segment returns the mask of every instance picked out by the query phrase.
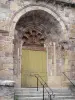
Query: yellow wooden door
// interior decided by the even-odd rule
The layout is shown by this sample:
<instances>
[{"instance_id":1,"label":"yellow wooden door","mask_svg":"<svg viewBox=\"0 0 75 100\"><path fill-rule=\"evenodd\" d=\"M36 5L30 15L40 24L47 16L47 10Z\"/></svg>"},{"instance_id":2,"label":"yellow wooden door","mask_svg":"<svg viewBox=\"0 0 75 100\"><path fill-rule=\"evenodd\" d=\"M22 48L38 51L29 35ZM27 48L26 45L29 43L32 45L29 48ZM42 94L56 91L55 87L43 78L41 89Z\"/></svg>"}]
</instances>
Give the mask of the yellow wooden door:
<instances>
[{"instance_id":1,"label":"yellow wooden door","mask_svg":"<svg viewBox=\"0 0 75 100\"><path fill-rule=\"evenodd\" d=\"M22 52L22 61L21 76L21 83L22 87L36 87L37 85L36 86L37 82L37 81L35 77L30 76L30 73L34 74L38 74L42 77L45 82L47 81L47 65L46 61L47 63L46 58L46 51L39 51L27 50L23 49ZM42 86L40 84L39 82L39 86Z\"/></svg>"}]
</instances>

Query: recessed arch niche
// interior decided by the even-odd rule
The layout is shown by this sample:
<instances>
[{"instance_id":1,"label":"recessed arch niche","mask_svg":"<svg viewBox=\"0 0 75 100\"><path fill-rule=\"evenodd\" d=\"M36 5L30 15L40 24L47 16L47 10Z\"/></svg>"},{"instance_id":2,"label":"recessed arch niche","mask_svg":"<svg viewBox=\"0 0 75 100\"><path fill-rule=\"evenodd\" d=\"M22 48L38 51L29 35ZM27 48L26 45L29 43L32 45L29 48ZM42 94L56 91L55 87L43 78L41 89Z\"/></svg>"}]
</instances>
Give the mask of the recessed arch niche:
<instances>
[{"instance_id":1,"label":"recessed arch niche","mask_svg":"<svg viewBox=\"0 0 75 100\"><path fill-rule=\"evenodd\" d=\"M37 39L32 39L32 42L29 43L33 44L37 44L38 46L42 46L44 47L44 43L46 45L48 45L50 41L55 41L53 42L59 41L63 38L60 37L63 37L61 24L59 22L54 16L45 11L38 8L39 9L34 9L33 11L33 9L27 12L21 16L20 17L16 23L15 25L14 44L14 77L16 81L17 84L18 80L17 79L21 80L19 79L21 79L21 61L22 47L23 41L24 43L24 45L28 44L30 40L29 41L28 35L26 38L26 33L30 32L29 33L29 37L32 36L30 37L34 38L34 35L32 34L36 33L35 36L35 38L38 37L40 38L36 41L36 43L33 41ZM38 43L37 42L38 40L40 45L38 45ZM16 19L15 17L14 21ZM28 42L24 42L27 41L28 40ZM20 84L22 82L18 83ZM60 19L59 17L58 19ZM62 22L61 20L60 22ZM12 33L11 31L10 33ZM24 38L24 41L23 40Z\"/></svg>"}]
</instances>

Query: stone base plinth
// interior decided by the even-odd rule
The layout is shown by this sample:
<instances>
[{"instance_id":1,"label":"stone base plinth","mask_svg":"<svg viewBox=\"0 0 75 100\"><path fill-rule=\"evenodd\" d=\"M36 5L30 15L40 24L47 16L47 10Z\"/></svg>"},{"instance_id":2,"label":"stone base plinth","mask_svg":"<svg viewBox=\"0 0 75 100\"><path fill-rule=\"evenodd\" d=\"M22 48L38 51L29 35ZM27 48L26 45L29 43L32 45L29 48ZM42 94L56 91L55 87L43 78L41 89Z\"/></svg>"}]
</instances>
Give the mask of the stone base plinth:
<instances>
[{"instance_id":1,"label":"stone base plinth","mask_svg":"<svg viewBox=\"0 0 75 100\"><path fill-rule=\"evenodd\" d=\"M14 81L4 80L0 80L0 100L14 100Z\"/></svg>"}]
</instances>

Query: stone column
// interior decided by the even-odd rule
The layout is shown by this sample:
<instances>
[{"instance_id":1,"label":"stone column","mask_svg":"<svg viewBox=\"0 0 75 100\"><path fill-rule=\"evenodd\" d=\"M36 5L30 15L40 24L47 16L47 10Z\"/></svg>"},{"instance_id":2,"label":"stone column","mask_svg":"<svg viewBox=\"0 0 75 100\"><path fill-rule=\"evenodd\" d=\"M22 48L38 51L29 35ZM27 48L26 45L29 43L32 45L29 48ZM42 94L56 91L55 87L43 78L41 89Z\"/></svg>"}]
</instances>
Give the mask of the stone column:
<instances>
[{"instance_id":1,"label":"stone column","mask_svg":"<svg viewBox=\"0 0 75 100\"><path fill-rule=\"evenodd\" d=\"M14 100L14 81L6 80L0 80L0 100Z\"/></svg>"},{"instance_id":2,"label":"stone column","mask_svg":"<svg viewBox=\"0 0 75 100\"><path fill-rule=\"evenodd\" d=\"M56 47L55 42L53 42L54 50L54 74L56 77Z\"/></svg>"}]
</instances>

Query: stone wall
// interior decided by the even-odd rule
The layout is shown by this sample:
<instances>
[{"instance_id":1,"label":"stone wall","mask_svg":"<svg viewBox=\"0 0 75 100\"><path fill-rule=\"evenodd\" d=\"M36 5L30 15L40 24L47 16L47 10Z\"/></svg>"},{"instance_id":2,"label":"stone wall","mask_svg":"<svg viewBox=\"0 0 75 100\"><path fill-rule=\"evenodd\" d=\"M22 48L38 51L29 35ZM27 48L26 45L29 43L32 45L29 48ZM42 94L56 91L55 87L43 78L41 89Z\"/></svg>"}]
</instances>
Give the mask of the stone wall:
<instances>
[{"instance_id":1,"label":"stone wall","mask_svg":"<svg viewBox=\"0 0 75 100\"><path fill-rule=\"evenodd\" d=\"M13 80L13 50L12 46L13 48L13 43L11 42L13 42L11 37L9 37L9 32L8 31L0 30L0 79L9 79Z\"/></svg>"},{"instance_id":2,"label":"stone wall","mask_svg":"<svg viewBox=\"0 0 75 100\"><path fill-rule=\"evenodd\" d=\"M41 5L42 4L45 8L45 6L49 8L56 14L60 17L56 18L59 20L59 18L63 21L66 28L66 30L64 30L63 35L64 33L63 37L63 41L66 40L69 44L67 49L62 50L62 45L58 44L60 43L58 41L55 48L56 48L56 62L55 60L56 66L55 75L53 74L51 74L53 69L52 66L54 66L52 62L52 59L55 59L50 57L53 55L53 51L51 50L52 48L51 46L48 48L49 54L50 55L48 59L49 64L48 68L49 66L50 71L48 72L49 78L48 82L50 86L54 83L53 87L56 84L56 86L59 86L59 84L57 83L55 83L55 78L58 78L58 80L60 84L60 86L63 86L62 83L63 85L63 77L61 81L61 74L60 76L61 71L64 71L72 68L72 65L74 68L75 64L74 61L75 57L74 53L75 53L74 43L75 39L74 41L75 35L75 9L73 5L73 7L71 6L65 6L64 4L62 5L61 3L59 4L54 3L56 2L52 3L46 3L46 1L42 2L39 0L40 1L36 3L35 0L23 0L25 1L17 0L9 0L11 1L5 0L1 0L0 3L0 31L1 29L0 36L0 79L9 79L13 80L13 79L17 81L17 84L21 84L19 83L20 81L20 76L21 72L18 76L15 76L13 75L14 69L13 53L14 49L13 38L14 40L14 33L13 29L12 22L16 24L18 22L13 21L14 17L20 12L20 9L24 9L24 7L32 4L36 5L37 4ZM11 34L11 31L13 31L13 34ZM58 69L60 68L60 70L58 73ZM16 79L13 78L16 77ZM62 40L62 35L61 38ZM18 69L18 64L17 67ZM53 76L52 78L50 77ZM10 27L11 25L11 29ZM59 67L61 66L61 68Z\"/></svg>"}]
</instances>

